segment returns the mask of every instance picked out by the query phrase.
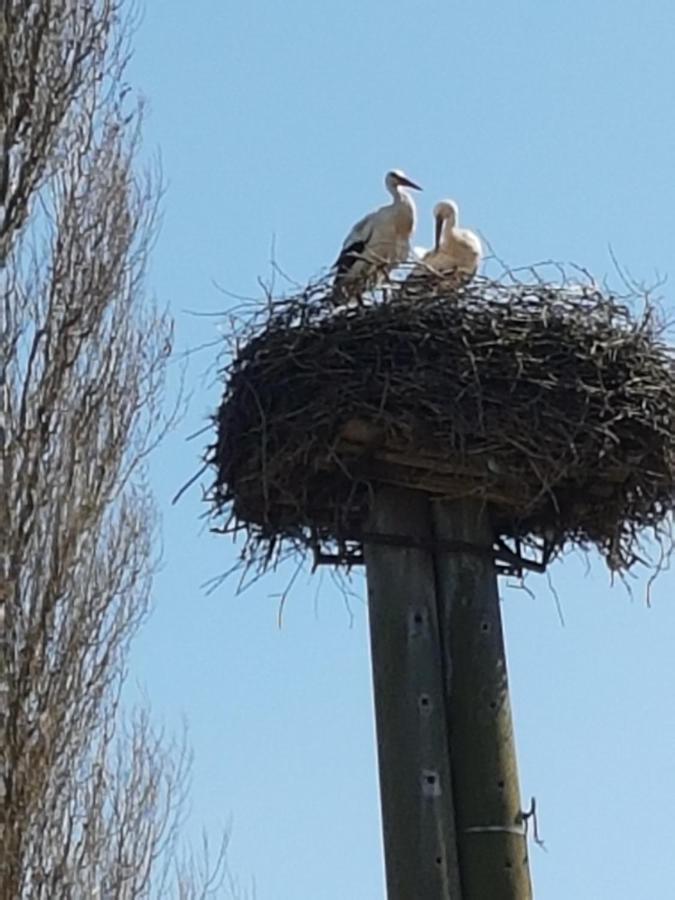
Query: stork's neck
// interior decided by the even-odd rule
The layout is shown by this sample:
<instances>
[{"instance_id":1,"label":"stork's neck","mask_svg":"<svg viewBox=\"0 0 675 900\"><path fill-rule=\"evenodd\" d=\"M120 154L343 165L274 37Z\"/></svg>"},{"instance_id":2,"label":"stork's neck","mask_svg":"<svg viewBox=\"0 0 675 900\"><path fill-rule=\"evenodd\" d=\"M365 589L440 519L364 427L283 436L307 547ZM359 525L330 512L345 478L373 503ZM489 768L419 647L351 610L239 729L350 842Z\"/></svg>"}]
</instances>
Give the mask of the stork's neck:
<instances>
[{"instance_id":1,"label":"stork's neck","mask_svg":"<svg viewBox=\"0 0 675 900\"><path fill-rule=\"evenodd\" d=\"M396 184L389 189L393 199L393 205L402 205L414 206L413 201L409 194L403 189L401 185Z\"/></svg>"},{"instance_id":2,"label":"stork's neck","mask_svg":"<svg viewBox=\"0 0 675 900\"><path fill-rule=\"evenodd\" d=\"M451 244L458 232L456 218L451 216L444 219L442 225L440 237L440 245Z\"/></svg>"},{"instance_id":3,"label":"stork's neck","mask_svg":"<svg viewBox=\"0 0 675 900\"><path fill-rule=\"evenodd\" d=\"M439 239L439 246L444 246L451 242L454 229L454 222L449 217L442 220Z\"/></svg>"},{"instance_id":4,"label":"stork's neck","mask_svg":"<svg viewBox=\"0 0 675 900\"><path fill-rule=\"evenodd\" d=\"M416 221L416 207L412 196L399 187L394 202L394 207L397 211L397 218L405 224L409 237L415 227Z\"/></svg>"},{"instance_id":5,"label":"stork's neck","mask_svg":"<svg viewBox=\"0 0 675 900\"><path fill-rule=\"evenodd\" d=\"M416 207L412 196L404 189L399 184L392 189L393 202L392 207L401 211L405 210L410 213L414 224L416 213Z\"/></svg>"}]
</instances>

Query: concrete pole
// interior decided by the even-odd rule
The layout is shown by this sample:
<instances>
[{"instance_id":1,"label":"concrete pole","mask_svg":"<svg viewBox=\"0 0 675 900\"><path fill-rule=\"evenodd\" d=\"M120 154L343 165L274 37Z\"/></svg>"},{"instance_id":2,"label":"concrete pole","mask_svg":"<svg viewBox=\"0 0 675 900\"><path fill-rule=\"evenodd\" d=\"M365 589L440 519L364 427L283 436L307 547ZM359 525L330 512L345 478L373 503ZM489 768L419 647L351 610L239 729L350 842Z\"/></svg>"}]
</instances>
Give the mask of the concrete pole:
<instances>
[{"instance_id":1,"label":"concrete pole","mask_svg":"<svg viewBox=\"0 0 675 900\"><path fill-rule=\"evenodd\" d=\"M364 548L367 575L371 646L388 900L460 900L450 764L448 750L441 640L437 612L435 575L431 550L366 542ZM395 535L431 545L431 521L426 496L411 490L383 489L377 492L368 531L380 536Z\"/></svg>"},{"instance_id":2,"label":"concrete pole","mask_svg":"<svg viewBox=\"0 0 675 900\"><path fill-rule=\"evenodd\" d=\"M527 847L520 802L505 655L490 526L482 504L473 501L431 502L422 492L382 487L375 495L364 551L366 564L388 900L532 900Z\"/></svg>"},{"instance_id":3,"label":"concrete pole","mask_svg":"<svg viewBox=\"0 0 675 900\"><path fill-rule=\"evenodd\" d=\"M448 718L459 862L464 900L530 900L532 893L528 865L527 841L523 825L509 697L506 662L495 567L488 554L436 551L437 595L445 664L446 713ZM493 536L483 503L468 501L432 503L435 538L439 541L465 542L490 550Z\"/></svg>"}]
</instances>

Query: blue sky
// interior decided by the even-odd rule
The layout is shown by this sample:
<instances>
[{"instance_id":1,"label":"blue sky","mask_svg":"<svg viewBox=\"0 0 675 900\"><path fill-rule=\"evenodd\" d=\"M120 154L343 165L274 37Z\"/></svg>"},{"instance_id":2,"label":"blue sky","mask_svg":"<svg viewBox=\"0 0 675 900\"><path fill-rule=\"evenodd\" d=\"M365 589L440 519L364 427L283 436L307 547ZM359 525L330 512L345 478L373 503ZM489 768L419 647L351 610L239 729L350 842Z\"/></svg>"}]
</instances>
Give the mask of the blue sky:
<instances>
[{"instance_id":1,"label":"blue sky","mask_svg":"<svg viewBox=\"0 0 675 900\"><path fill-rule=\"evenodd\" d=\"M514 267L550 258L583 264L600 277L613 272L608 246L635 277L649 281L673 271L675 122L673 114L675 9L670 2L430 2L241 2L147 2L130 75L149 101L145 150L160 150L167 183L162 230L149 273L149 288L174 311L181 351L216 340L231 301L215 287L256 295L258 276L268 276L271 243L280 266L300 280L329 265L354 219L384 201L383 174L400 166L422 185L416 244L431 242L431 208L440 197L455 197L464 223L479 230ZM158 719L177 729L186 714L195 755L189 829L232 827L231 866L243 883L256 878L258 900L381 900L384 890L363 576L355 574L349 610L327 575L301 578L286 605L282 630L277 627L278 596L291 574L282 571L237 597L234 579L207 595L202 583L230 567L236 552L229 541L208 533L197 487L171 507L172 494L196 470L205 437L187 441L218 403L216 347L192 355L187 377L191 394L187 416L154 457L151 474L164 516L164 563L155 585L155 611L134 646L130 682L143 685ZM570 556L550 570L567 622L562 629L545 576L528 579L535 596L501 585L523 799L536 794L547 851L531 850L535 894L540 900L670 898L675 871L671 809L675 793L675 610L672 574L663 574L647 609L638 582L634 600L597 565Z\"/></svg>"}]
</instances>

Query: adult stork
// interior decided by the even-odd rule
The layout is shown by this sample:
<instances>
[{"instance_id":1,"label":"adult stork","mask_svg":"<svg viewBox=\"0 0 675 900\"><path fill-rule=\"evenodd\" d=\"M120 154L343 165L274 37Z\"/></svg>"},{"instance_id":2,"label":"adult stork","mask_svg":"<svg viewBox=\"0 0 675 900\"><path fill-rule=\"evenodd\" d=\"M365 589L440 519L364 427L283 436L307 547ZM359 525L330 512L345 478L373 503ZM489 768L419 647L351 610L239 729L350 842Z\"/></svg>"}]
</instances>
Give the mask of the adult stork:
<instances>
[{"instance_id":1,"label":"adult stork","mask_svg":"<svg viewBox=\"0 0 675 900\"><path fill-rule=\"evenodd\" d=\"M345 302L358 297L367 287L373 287L393 269L408 258L410 251L409 241L415 224L415 206L411 197L403 188L422 189L400 170L391 170L386 174L385 185L392 197L392 202L367 215L355 224L347 236L334 266L336 273L334 287L336 303Z\"/></svg>"},{"instance_id":2,"label":"adult stork","mask_svg":"<svg viewBox=\"0 0 675 900\"><path fill-rule=\"evenodd\" d=\"M452 200L443 200L436 204L433 211L435 222L435 241L433 249L429 250L424 254L413 275L416 280L430 270L440 276L444 282L455 287L467 284L476 274L482 255L482 245L477 235L470 230L458 227L458 205Z\"/></svg>"}]
</instances>

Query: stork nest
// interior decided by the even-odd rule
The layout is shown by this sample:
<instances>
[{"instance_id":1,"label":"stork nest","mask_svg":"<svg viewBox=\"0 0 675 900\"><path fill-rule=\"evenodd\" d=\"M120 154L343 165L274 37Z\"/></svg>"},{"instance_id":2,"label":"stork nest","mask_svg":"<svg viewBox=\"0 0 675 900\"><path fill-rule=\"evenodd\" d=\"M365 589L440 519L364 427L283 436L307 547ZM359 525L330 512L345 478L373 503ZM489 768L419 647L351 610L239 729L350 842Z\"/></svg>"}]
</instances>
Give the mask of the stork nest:
<instances>
[{"instance_id":1,"label":"stork nest","mask_svg":"<svg viewBox=\"0 0 675 900\"><path fill-rule=\"evenodd\" d=\"M231 356L224 370L224 397L214 418L218 436L205 457L216 475L208 496L217 531L247 533L243 559L267 564L284 550L311 549L318 561L358 562L373 493L381 484L415 488L438 498L479 498L488 506L495 535L495 555L510 571L543 567L568 544L598 549L613 570L625 571L641 558L644 529L662 535L673 506L675 463L675 373L672 354L650 303L631 313L634 298L618 297L592 283L502 283L478 278L466 287L448 288L430 276L420 285L389 283L380 302L335 310L328 282L317 283L283 300L269 300L236 329Z\"/></svg>"}]
</instances>

